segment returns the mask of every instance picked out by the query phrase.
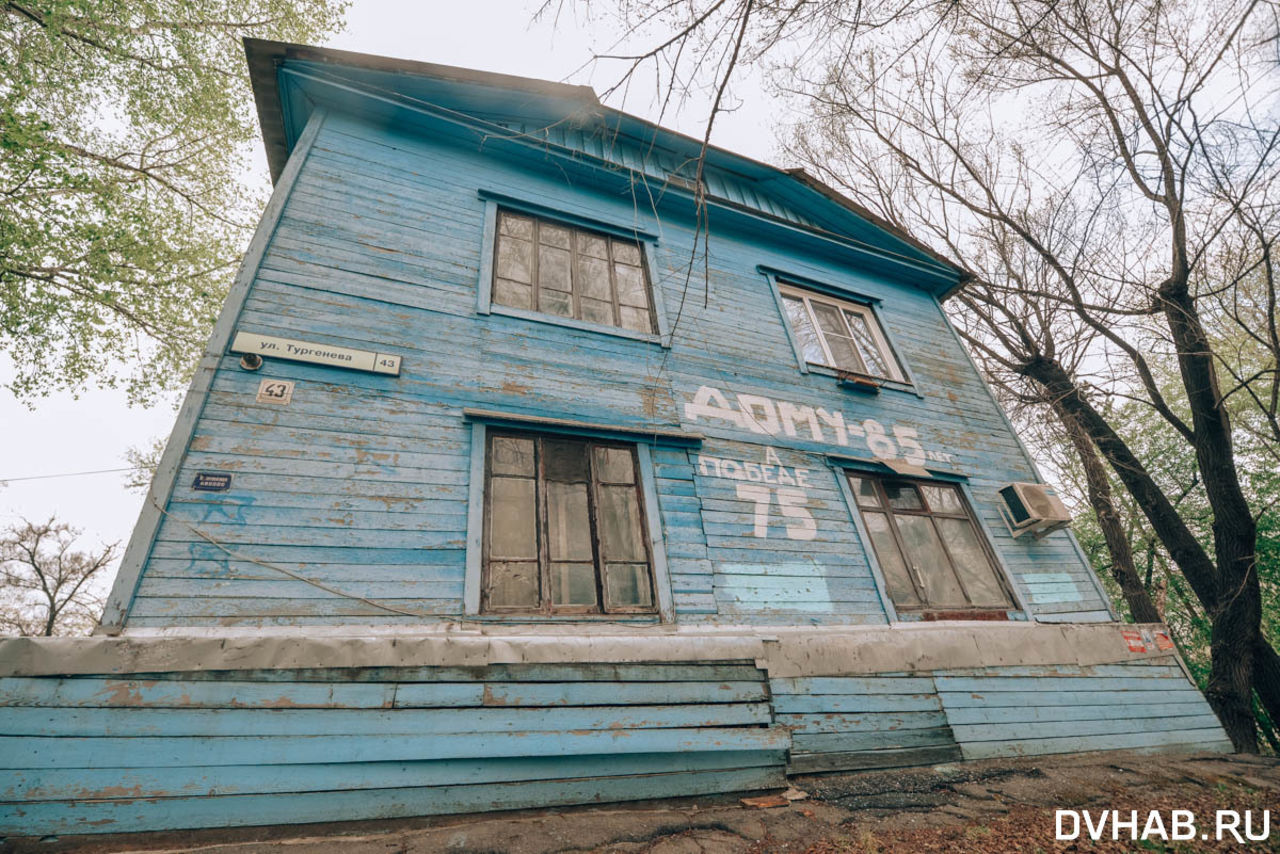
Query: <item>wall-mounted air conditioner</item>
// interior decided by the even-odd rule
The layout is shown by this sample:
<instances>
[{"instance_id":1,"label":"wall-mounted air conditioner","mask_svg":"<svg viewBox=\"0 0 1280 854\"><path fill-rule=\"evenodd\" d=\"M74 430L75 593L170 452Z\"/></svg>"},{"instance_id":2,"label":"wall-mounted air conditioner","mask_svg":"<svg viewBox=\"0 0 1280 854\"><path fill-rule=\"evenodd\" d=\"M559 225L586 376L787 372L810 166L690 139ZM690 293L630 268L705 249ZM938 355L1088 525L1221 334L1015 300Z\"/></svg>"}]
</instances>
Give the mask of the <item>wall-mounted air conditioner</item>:
<instances>
[{"instance_id":1,"label":"wall-mounted air conditioner","mask_svg":"<svg viewBox=\"0 0 1280 854\"><path fill-rule=\"evenodd\" d=\"M1029 532L1038 539L1051 532L1065 527L1071 522L1071 515L1053 488L1042 484L1028 483L1013 483L999 490L1002 501L1000 507L1001 515L1014 538Z\"/></svg>"}]
</instances>

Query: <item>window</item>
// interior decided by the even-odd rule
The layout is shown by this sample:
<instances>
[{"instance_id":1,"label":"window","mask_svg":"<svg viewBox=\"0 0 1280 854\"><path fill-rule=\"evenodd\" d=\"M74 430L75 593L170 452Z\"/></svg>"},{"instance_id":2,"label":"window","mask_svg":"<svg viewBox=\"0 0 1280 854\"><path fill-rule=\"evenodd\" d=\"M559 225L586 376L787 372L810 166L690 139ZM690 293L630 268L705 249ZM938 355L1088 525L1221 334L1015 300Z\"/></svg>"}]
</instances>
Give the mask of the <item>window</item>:
<instances>
[{"instance_id":1,"label":"window","mask_svg":"<svg viewBox=\"0 0 1280 854\"><path fill-rule=\"evenodd\" d=\"M556 436L490 432L487 437L482 602L483 611L558 614L652 613L655 609L650 554L635 447L621 443Z\"/></svg>"},{"instance_id":2,"label":"window","mask_svg":"<svg viewBox=\"0 0 1280 854\"><path fill-rule=\"evenodd\" d=\"M1014 607L1012 597L1002 580L991 553L959 488L950 483L880 478L851 472L848 479L880 566L890 598L899 610L961 610L1006 609Z\"/></svg>"},{"instance_id":3,"label":"window","mask_svg":"<svg viewBox=\"0 0 1280 854\"><path fill-rule=\"evenodd\" d=\"M498 210L492 298L493 304L534 311L651 334L655 332L654 314L643 250L638 242L504 210Z\"/></svg>"},{"instance_id":4,"label":"window","mask_svg":"<svg viewBox=\"0 0 1280 854\"><path fill-rule=\"evenodd\" d=\"M782 285L779 290L791 328L806 362L853 373L903 382L904 375L870 306L843 301Z\"/></svg>"}]
</instances>

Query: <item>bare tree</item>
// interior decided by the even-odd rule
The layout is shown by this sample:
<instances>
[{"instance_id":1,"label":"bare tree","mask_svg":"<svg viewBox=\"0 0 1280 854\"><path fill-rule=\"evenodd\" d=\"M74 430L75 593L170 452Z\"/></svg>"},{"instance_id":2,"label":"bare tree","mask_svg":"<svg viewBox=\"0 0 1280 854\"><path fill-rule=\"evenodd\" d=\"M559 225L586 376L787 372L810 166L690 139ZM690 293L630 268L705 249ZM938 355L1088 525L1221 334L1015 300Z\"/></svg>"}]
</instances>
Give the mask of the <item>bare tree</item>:
<instances>
[{"instance_id":1,"label":"bare tree","mask_svg":"<svg viewBox=\"0 0 1280 854\"><path fill-rule=\"evenodd\" d=\"M1251 702L1254 685L1273 716L1280 710L1280 667L1260 632L1260 598L1256 560L1256 514L1241 472L1257 459L1280 459L1274 252L1280 218L1280 126L1273 117L1280 81L1273 40L1280 14L1275 0L1213 0L1197 3L1144 0L980 0L967 4L902 3L890 10L854 0L632 2L625 4L635 26L666 18L674 36L624 56L631 64L664 55L669 69L689 68L683 49L697 37L701 52L761 62L772 51L778 86L806 100L813 115L791 135L791 154L888 220L949 251L978 277L953 303L959 326L990 372L1088 438L1133 498L1204 607L1212 626L1212 662L1207 695L1238 751L1257 750ZM1205 548L1106 413L1109 400L1148 405L1194 454L1199 482L1213 515L1211 548ZM709 23L736 10L739 33L756 34L746 46ZM1153 363L1176 364L1175 384L1161 386ZM1237 398L1253 403L1245 415L1231 405ZM666 78L680 86L688 78L670 70ZM733 74L733 62L718 64L716 74Z\"/></svg>"},{"instance_id":2,"label":"bare tree","mask_svg":"<svg viewBox=\"0 0 1280 854\"><path fill-rule=\"evenodd\" d=\"M24 522L12 525L0 533L0 633L36 636L87 634L96 624L102 608L102 599L93 586L116 557L117 544L104 546L99 552L72 551L80 531L51 518L41 523Z\"/></svg>"}]
</instances>

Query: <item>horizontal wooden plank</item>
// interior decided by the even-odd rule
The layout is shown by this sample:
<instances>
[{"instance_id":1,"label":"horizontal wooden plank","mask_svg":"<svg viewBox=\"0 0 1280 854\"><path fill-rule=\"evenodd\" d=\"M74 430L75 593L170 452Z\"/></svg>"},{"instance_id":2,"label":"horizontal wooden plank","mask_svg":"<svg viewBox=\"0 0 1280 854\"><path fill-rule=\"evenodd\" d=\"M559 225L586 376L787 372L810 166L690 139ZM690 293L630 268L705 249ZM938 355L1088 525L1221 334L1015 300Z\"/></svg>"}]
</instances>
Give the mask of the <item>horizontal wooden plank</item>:
<instances>
[{"instance_id":1,"label":"horizontal wooden plank","mask_svg":"<svg viewBox=\"0 0 1280 854\"><path fill-rule=\"evenodd\" d=\"M55 709L8 707L0 711L0 734L24 736L96 737L179 736L204 737L237 736L430 735L606 730L633 731L652 728L721 727L770 724L771 714L766 703L734 703L726 704L641 705L550 708L490 707L465 710L404 708L389 710L303 709L166 709L144 708Z\"/></svg>"},{"instance_id":2,"label":"horizontal wooden plank","mask_svg":"<svg viewBox=\"0 0 1280 854\"><path fill-rule=\"evenodd\" d=\"M798 752L848 752L905 747L919 747L956 743L951 731L946 725L929 728L878 732L856 733L797 733L792 737L793 749Z\"/></svg>"},{"instance_id":3,"label":"horizontal wooden plank","mask_svg":"<svg viewBox=\"0 0 1280 854\"><path fill-rule=\"evenodd\" d=\"M1119 693L1131 690L1138 691L1184 691L1190 684L1180 672L1176 677L990 677L960 677L936 676L937 690L945 692L971 692L988 693L1006 691L1095 691L1111 693Z\"/></svg>"},{"instance_id":4,"label":"horizontal wooden plank","mask_svg":"<svg viewBox=\"0 0 1280 854\"><path fill-rule=\"evenodd\" d=\"M1232 752L1233 748L1220 727L1191 730L1181 730L1100 735L1053 737L1020 740L1012 739L993 741L961 742L962 753L966 759L980 759L1004 757L1043 755L1104 750L1151 748L1181 749L1212 752Z\"/></svg>"},{"instance_id":5,"label":"horizontal wooden plank","mask_svg":"<svg viewBox=\"0 0 1280 854\"><path fill-rule=\"evenodd\" d=\"M985 741L1029 740L1044 737L1090 736L1163 731L1205 729L1220 725L1216 716L1206 710L1200 714L1158 717L1134 717L1061 721L1043 721L966 724L953 723L952 728L958 741L966 743Z\"/></svg>"},{"instance_id":6,"label":"horizontal wooden plank","mask_svg":"<svg viewBox=\"0 0 1280 854\"><path fill-rule=\"evenodd\" d=\"M1141 706L1125 704L1076 705L1044 707L952 707L947 710L947 718L953 725L964 724L1000 724L1007 723L1099 720L1119 718L1157 718L1205 714L1211 712L1207 702L1202 699L1196 702L1174 703L1160 703Z\"/></svg>"},{"instance_id":7,"label":"horizontal wooden plank","mask_svg":"<svg viewBox=\"0 0 1280 854\"><path fill-rule=\"evenodd\" d=\"M949 718L941 711L916 712L861 714L777 714L776 723L791 728L794 736L803 733L837 733L894 732L917 729L946 727Z\"/></svg>"},{"instance_id":8,"label":"horizontal wooden plank","mask_svg":"<svg viewBox=\"0 0 1280 854\"><path fill-rule=\"evenodd\" d=\"M933 746L849 752L791 753L788 764L788 774L798 774L921 766L959 761L962 757L960 746L954 744Z\"/></svg>"},{"instance_id":9,"label":"horizontal wooden plank","mask_svg":"<svg viewBox=\"0 0 1280 854\"><path fill-rule=\"evenodd\" d=\"M1078 705L1096 705L1102 703L1115 705L1139 707L1156 704L1175 703L1193 703L1203 700L1203 694L1185 683L1181 690L1133 690L1109 692L1096 690L1090 691L1033 690L1011 691L999 691L939 692L944 707L948 709L967 707L1011 707L1015 708L1030 707L1056 708Z\"/></svg>"},{"instance_id":10,"label":"horizontal wooden plank","mask_svg":"<svg viewBox=\"0 0 1280 854\"><path fill-rule=\"evenodd\" d=\"M759 767L782 764L781 752L724 751L711 753L702 752L562 757L554 756L408 762L364 762L277 766L262 765L153 768L64 769L29 769L8 772L0 785L0 801L105 800L122 797L161 798L200 795L256 794L438 786L553 779L624 776L653 773Z\"/></svg>"},{"instance_id":11,"label":"horizontal wooden plank","mask_svg":"<svg viewBox=\"0 0 1280 854\"><path fill-rule=\"evenodd\" d=\"M200 827L228 827L332 821L336 815L345 820L380 819L645 799L785 787L782 763L758 768L700 771L618 777L521 782L472 786L441 786L311 793L183 797L148 800L128 797L116 800L0 804L0 835L27 834L34 828L45 834L120 833Z\"/></svg>"},{"instance_id":12,"label":"horizontal wooden plank","mask_svg":"<svg viewBox=\"0 0 1280 854\"><path fill-rule=\"evenodd\" d=\"M819 695L775 694L773 698L773 707L778 714L852 714L941 711L942 703L937 694L875 694L853 695L823 694Z\"/></svg>"},{"instance_id":13,"label":"horizontal wooden plank","mask_svg":"<svg viewBox=\"0 0 1280 854\"><path fill-rule=\"evenodd\" d=\"M848 695L871 694L923 694L934 693L935 687L932 677L784 677L770 679L770 685L775 695L787 694L806 695L825 694Z\"/></svg>"}]
</instances>

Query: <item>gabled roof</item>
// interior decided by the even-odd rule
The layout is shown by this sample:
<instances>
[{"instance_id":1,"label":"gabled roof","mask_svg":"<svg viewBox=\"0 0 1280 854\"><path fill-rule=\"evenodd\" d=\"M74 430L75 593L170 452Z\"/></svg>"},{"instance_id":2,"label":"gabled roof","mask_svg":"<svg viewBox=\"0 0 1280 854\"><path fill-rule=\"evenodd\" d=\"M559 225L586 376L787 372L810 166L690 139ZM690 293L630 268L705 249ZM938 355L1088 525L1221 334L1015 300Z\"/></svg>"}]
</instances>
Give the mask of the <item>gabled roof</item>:
<instances>
[{"instance_id":1,"label":"gabled roof","mask_svg":"<svg viewBox=\"0 0 1280 854\"><path fill-rule=\"evenodd\" d=\"M310 112L324 99L340 91L347 97L374 97L389 111L394 105L443 116L456 124L499 130L534 144L587 149L590 130L607 128L610 142L601 156L627 168L642 171L679 190L692 174L690 167L702 151L701 141L602 104L590 87L290 43L245 38L245 48L272 181L279 176ZM825 238L842 240L895 259L922 278L917 284L945 298L970 276L958 265L804 171L781 169L712 145L707 148L705 174L708 196L727 206L736 207Z\"/></svg>"}]
</instances>

